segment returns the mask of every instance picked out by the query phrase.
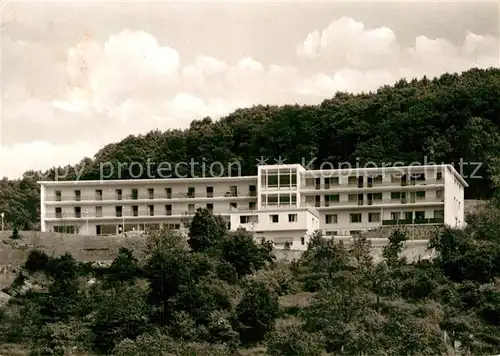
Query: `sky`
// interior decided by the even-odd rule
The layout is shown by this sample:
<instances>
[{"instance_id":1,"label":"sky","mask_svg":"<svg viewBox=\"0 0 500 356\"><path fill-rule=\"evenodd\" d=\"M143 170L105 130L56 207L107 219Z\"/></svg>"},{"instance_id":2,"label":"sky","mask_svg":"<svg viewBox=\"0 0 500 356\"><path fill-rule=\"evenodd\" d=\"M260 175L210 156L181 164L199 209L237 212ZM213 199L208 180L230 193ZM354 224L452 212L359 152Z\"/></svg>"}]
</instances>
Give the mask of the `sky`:
<instances>
[{"instance_id":1,"label":"sky","mask_svg":"<svg viewBox=\"0 0 500 356\"><path fill-rule=\"evenodd\" d=\"M316 104L340 91L357 93L392 84L402 78L435 77L447 72L459 72L472 68L500 67L499 31L500 25L500 8L497 2L471 2L429 1L411 2L265 1L97 2L68 0L64 2L8 1L1 3L1 77L2 81L0 161L0 177L19 178L24 171L76 163L86 156L91 157L106 144L116 142L131 134L142 134L154 129L188 128L190 121L208 116L215 120L239 108L262 104Z\"/></svg>"}]
</instances>

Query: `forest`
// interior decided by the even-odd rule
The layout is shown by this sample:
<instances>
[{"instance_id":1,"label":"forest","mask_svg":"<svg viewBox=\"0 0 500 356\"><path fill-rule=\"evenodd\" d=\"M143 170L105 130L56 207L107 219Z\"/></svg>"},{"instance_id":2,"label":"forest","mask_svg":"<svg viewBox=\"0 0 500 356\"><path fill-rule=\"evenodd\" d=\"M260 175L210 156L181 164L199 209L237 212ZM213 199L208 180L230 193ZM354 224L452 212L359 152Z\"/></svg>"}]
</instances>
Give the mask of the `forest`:
<instances>
[{"instance_id":1,"label":"forest","mask_svg":"<svg viewBox=\"0 0 500 356\"><path fill-rule=\"evenodd\" d=\"M144 255L122 248L109 267L76 261L70 254L54 257L33 249L17 278L5 291L11 298L0 310L0 355L53 355L178 356L235 356L407 355L494 355L500 353L500 200L494 199L480 210L467 217L468 225L464 230L445 229L431 238L428 245L437 253L432 260L406 261L402 255L408 235L404 229L394 231L378 260L371 255L370 241L362 236L355 237L350 244L322 237L320 232L314 232L306 250L299 260L275 259L271 243L257 240L246 230L228 231L222 218L200 208L188 223L188 239L171 230L161 229L149 234Z\"/></svg>"},{"instance_id":2,"label":"forest","mask_svg":"<svg viewBox=\"0 0 500 356\"><path fill-rule=\"evenodd\" d=\"M314 162L308 168L318 168L326 162L335 168L348 161L352 166L374 164L428 162L453 164L467 180L470 186L466 191L466 199L491 198L493 184L500 171L500 69L472 69L460 74L447 74L431 79L401 80L391 86L384 86L374 92L359 94L338 93L318 105L257 106L238 110L216 121L208 117L193 121L187 130L153 131L143 135L130 136L117 143L112 143L104 147L92 158L85 158L73 166L55 167L45 172L27 171L21 180L0 180L0 211L5 212L5 221L8 227L15 225L24 230L39 228L39 192L36 180L100 179L102 166L109 169L104 172L107 178L152 178L131 169L118 170L118 164L137 162L146 167L147 163L203 162L209 165L213 162L220 162L227 166L231 162L239 162L242 175L255 174L257 159L265 156L270 164L280 157L286 163ZM203 176L202 167L198 164L192 173L188 167L178 174ZM151 170L156 172L154 163Z\"/></svg>"}]
</instances>

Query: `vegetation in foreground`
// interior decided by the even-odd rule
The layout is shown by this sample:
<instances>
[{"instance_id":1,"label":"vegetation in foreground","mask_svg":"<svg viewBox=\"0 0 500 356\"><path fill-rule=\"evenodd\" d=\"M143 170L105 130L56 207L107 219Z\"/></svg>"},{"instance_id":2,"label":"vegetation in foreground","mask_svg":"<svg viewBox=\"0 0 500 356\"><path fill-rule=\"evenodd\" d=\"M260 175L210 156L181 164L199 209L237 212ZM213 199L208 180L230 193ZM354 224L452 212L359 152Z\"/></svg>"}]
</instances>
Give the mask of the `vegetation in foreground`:
<instances>
[{"instance_id":1,"label":"vegetation in foreground","mask_svg":"<svg viewBox=\"0 0 500 356\"><path fill-rule=\"evenodd\" d=\"M223 219L199 209L190 224L189 241L169 230L160 230L148 237L147 257L138 261L129 250L123 249L109 267L101 268L78 262L69 255L54 258L36 250L31 253L20 276L7 292L13 297L0 311L0 344L10 350L30 350L30 355L114 355L118 356L205 355L215 356L244 355L298 356L307 355L490 355L500 353L500 208L493 203L469 218L466 230L447 229L429 243L438 253L436 260L407 263L401 255L406 237L403 230L394 232L380 262L372 261L369 241L360 236L349 246L314 234L308 248L299 261L275 261L270 243L256 243L251 234L245 231L227 232Z\"/></svg>"},{"instance_id":2,"label":"vegetation in foreground","mask_svg":"<svg viewBox=\"0 0 500 356\"><path fill-rule=\"evenodd\" d=\"M86 158L74 166L56 167L45 172L28 171L21 180L0 179L0 211L5 212L6 229L11 229L15 223L20 230L39 230L39 187L36 180L102 179L100 172L101 164L115 164L113 172L104 172L109 179L150 178L147 172L155 172L160 162L198 162L194 167L180 167L179 175L190 176L192 168L196 176L209 175L208 169L212 162L221 162L225 168L224 174L228 174L229 162L239 161L242 175L256 175L256 160L263 156L272 164L279 156L287 163L302 163L316 170L325 162L323 168L338 167L340 163L349 162L354 166L372 162L380 166L396 162L410 164L416 162L455 163L470 185L466 192L468 199L490 198L493 176L500 174L500 99L500 68L486 70L472 69L461 74L445 74L438 78L406 81L400 80L392 86L383 86L375 92L354 95L340 92L316 105L255 106L247 109L240 109L215 122L208 118L193 121L187 130L152 131L144 135L130 136L119 142L105 146L91 158ZM134 161L145 168L139 172L139 165L130 172L128 166ZM117 162L123 163L122 170L118 169ZM461 169L458 162L464 162ZM240 172L232 171L233 176Z\"/></svg>"}]
</instances>

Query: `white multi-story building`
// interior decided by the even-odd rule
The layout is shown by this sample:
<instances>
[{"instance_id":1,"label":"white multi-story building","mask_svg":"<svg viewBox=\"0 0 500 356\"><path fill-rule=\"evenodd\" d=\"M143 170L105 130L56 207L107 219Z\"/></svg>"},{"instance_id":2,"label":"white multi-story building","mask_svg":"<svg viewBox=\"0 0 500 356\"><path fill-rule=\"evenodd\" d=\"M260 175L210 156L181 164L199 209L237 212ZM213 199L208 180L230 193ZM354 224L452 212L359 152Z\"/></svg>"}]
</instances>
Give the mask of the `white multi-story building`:
<instances>
[{"instance_id":1,"label":"white multi-story building","mask_svg":"<svg viewBox=\"0 0 500 356\"><path fill-rule=\"evenodd\" d=\"M175 229L181 228L184 218L195 213L197 207L203 207L226 218L232 231L241 227L253 231L256 237L271 240L278 246L284 246L288 241L293 249L305 249L310 234L316 230L322 230L326 236L340 235L345 236L387 225L444 224L453 227L462 227L464 223L464 189L468 185L452 165L441 165L325 170L307 170L297 164L286 165L259 166L257 176L205 178L149 179L82 181L48 181L38 182L41 186L41 231L48 231L98 235L105 235L157 227L162 224Z\"/></svg>"}]
</instances>

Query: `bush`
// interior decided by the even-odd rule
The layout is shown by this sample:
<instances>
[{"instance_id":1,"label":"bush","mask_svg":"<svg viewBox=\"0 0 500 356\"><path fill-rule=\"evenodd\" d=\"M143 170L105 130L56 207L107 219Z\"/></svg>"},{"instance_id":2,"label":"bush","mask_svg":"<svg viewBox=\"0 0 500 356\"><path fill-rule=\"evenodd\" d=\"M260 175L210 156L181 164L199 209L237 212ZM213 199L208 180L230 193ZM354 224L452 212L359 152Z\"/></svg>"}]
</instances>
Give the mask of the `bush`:
<instances>
[{"instance_id":1,"label":"bush","mask_svg":"<svg viewBox=\"0 0 500 356\"><path fill-rule=\"evenodd\" d=\"M31 251L24 266L27 271L31 273L37 272L40 271L46 271L48 267L49 261L50 260L46 253L42 251L36 250L32 250L34 251Z\"/></svg>"},{"instance_id":2,"label":"bush","mask_svg":"<svg viewBox=\"0 0 500 356\"><path fill-rule=\"evenodd\" d=\"M270 356L301 356L305 355L312 356L318 356L322 355L324 348L319 335L309 333L305 331L300 327L296 325L288 325L269 334L266 340L267 351Z\"/></svg>"},{"instance_id":3,"label":"bush","mask_svg":"<svg viewBox=\"0 0 500 356\"><path fill-rule=\"evenodd\" d=\"M279 314L279 305L277 295L268 288L264 283L252 281L245 287L244 297L238 305L236 311L239 327L240 337L243 343L248 344L252 344L263 340L267 332L274 329L275 321Z\"/></svg>"},{"instance_id":4,"label":"bush","mask_svg":"<svg viewBox=\"0 0 500 356\"><path fill-rule=\"evenodd\" d=\"M126 339L116 346L112 354L116 356L198 356L233 356L234 354L229 347L222 345L213 345L206 343L183 342L175 341L170 337L160 333L157 329L154 332L141 335L134 340Z\"/></svg>"},{"instance_id":5,"label":"bush","mask_svg":"<svg viewBox=\"0 0 500 356\"><path fill-rule=\"evenodd\" d=\"M297 282L293 274L287 264L283 263L278 263L273 268L260 270L254 275L250 278L253 280L262 282L266 285L279 296L283 296L287 294L293 294L299 291L299 287Z\"/></svg>"},{"instance_id":6,"label":"bush","mask_svg":"<svg viewBox=\"0 0 500 356\"><path fill-rule=\"evenodd\" d=\"M19 234L18 230L17 225L14 225L11 237L13 239L19 239Z\"/></svg>"}]
</instances>

